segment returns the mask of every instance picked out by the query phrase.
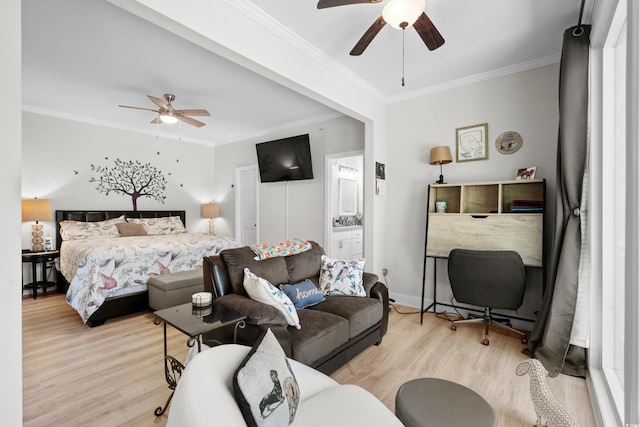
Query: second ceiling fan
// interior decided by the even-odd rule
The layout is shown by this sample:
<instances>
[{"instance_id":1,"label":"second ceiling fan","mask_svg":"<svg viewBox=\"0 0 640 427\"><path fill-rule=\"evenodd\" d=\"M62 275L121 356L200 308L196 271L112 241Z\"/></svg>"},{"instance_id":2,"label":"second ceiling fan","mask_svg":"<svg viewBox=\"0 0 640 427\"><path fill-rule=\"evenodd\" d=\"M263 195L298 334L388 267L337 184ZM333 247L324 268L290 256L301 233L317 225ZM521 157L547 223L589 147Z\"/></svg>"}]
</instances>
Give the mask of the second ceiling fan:
<instances>
[{"instance_id":1,"label":"second ceiling fan","mask_svg":"<svg viewBox=\"0 0 640 427\"><path fill-rule=\"evenodd\" d=\"M186 123L200 128L206 124L188 116L210 116L210 113L204 109L183 109L177 110L173 108L172 103L175 99L175 95L166 92L163 96L165 100L149 95L146 96L159 108L155 109L122 105L118 107L133 109L148 111L158 113L158 116L150 122L153 124L168 123L170 124L175 123L179 120Z\"/></svg>"},{"instance_id":2,"label":"second ceiling fan","mask_svg":"<svg viewBox=\"0 0 640 427\"><path fill-rule=\"evenodd\" d=\"M429 50L435 50L444 44L444 39L424 11L425 5L424 0L390 0L384 8L382 14L369 28L364 34L351 51L350 55L356 56L361 55L378 33L387 23L396 28L404 29L409 26L413 26ZM317 7L319 9L353 4L370 3L380 3L382 0L319 0Z\"/></svg>"}]
</instances>

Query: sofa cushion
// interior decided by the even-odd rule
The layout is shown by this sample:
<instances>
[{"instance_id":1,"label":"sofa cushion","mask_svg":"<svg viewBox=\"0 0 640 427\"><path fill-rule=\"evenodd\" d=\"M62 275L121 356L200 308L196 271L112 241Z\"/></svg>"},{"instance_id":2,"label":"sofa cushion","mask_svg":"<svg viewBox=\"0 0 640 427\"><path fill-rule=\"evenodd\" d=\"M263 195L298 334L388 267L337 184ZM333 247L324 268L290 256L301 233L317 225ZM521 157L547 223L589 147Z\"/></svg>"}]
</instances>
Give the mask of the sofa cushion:
<instances>
[{"instance_id":1,"label":"sofa cushion","mask_svg":"<svg viewBox=\"0 0 640 427\"><path fill-rule=\"evenodd\" d=\"M296 418L296 425L311 427L337 426L402 427L403 425L400 421L391 411L369 392L362 388L354 385L340 385L342 386L325 390L304 401Z\"/></svg>"},{"instance_id":2,"label":"sofa cushion","mask_svg":"<svg viewBox=\"0 0 640 427\"><path fill-rule=\"evenodd\" d=\"M288 279L285 283L297 283L312 277L319 277L322 255L324 255L324 251L322 247L314 241L310 241L311 245L311 249L302 253L291 256L284 257L286 264L288 275Z\"/></svg>"},{"instance_id":3,"label":"sofa cushion","mask_svg":"<svg viewBox=\"0 0 640 427\"><path fill-rule=\"evenodd\" d=\"M243 273L245 273L244 284L245 289L250 297L255 301L272 306L279 310L287 319L289 325L300 329L300 324L296 308L286 294L281 290L274 286L266 280L254 274L246 267Z\"/></svg>"},{"instance_id":4,"label":"sofa cushion","mask_svg":"<svg viewBox=\"0 0 640 427\"><path fill-rule=\"evenodd\" d=\"M320 276L320 288L324 295L339 295L366 296L366 292L363 285L363 272L365 261L364 259L358 259L350 261L344 261L330 258L323 255Z\"/></svg>"},{"instance_id":5,"label":"sofa cushion","mask_svg":"<svg viewBox=\"0 0 640 427\"><path fill-rule=\"evenodd\" d=\"M215 300L217 303L240 312L246 316L245 323L252 325L264 325L287 326L288 322L283 313L273 306L261 303L253 300L247 296L235 294L228 294L220 297Z\"/></svg>"},{"instance_id":6,"label":"sofa cushion","mask_svg":"<svg viewBox=\"0 0 640 427\"><path fill-rule=\"evenodd\" d=\"M349 321L349 339L352 339L369 328L374 326L380 322L383 316L383 305L381 301L373 298L363 298L351 296L327 296L324 301L308 309L316 310L337 315Z\"/></svg>"},{"instance_id":7,"label":"sofa cushion","mask_svg":"<svg viewBox=\"0 0 640 427\"><path fill-rule=\"evenodd\" d=\"M300 397L300 390L294 374L282 348L269 328L255 344L234 375L233 380L234 391L237 401L247 425L252 426L283 426L291 424L294 420L299 407Z\"/></svg>"},{"instance_id":8,"label":"sofa cushion","mask_svg":"<svg viewBox=\"0 0 640 427\"><path fill-rule=\"evenodd\" d=\"M298 311L300 319L301 329L288 328L290 334L292 346L292 358L302 363L310 365L325 356L329 354L348 341L349 337L349 326L348 322L345 318L330 313L309 309L311 308Z\"/></svg>"},{"instance_id":9,"label":"sofa cushion","mask_svg":"<svg viewBox=\"0 0 640 427\"><path fill-rule=\"evenodd\" d=\"M297 310L317 304L325 299L321 292L311 280L307 279L302 282L294 284L286 284L280 285L280 289L287 295L294 305Z\"/></svg>"},{"instance_id":10,"label":"sofa cushion","mask_svg":"<svg viewBox=\"0 0 640 427\"><path fill-rule=\"evenodd\" d=\"M283 257L279 257L258 261L254 259L255 255L248 246L237 248L229 249L219 252L225 263L233 292L243 295L248 295L243 287L244 275L244 268L249 268L254 274L267 280L271 283L277 286L283 283L289 283L286 263Z\"/></svg>"}]
</instances>

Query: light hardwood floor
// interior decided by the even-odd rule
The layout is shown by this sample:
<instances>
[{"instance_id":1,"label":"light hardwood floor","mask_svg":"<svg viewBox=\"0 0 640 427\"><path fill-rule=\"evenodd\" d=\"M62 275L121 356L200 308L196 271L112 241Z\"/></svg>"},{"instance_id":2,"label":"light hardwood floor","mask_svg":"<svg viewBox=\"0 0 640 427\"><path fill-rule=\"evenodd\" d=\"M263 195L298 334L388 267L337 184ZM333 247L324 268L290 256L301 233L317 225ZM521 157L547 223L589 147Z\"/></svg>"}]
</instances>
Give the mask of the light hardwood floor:
<instances>
[{"instance_id":1,"label":"light hardwood floor","mask_svg":"<svg viewBox=\"0 0 640 427\"><path fill-rule=\"evenodd\" d=\"M24 426L164 426L168 417L155 417L152 410L164 403L170 392L164 380L162 326L154 325L152 313L141 313L113 320L95 328L86 327L60 294L50 294L35 299L23 299L23 378ZM536 420L528 389L528 377L515 376L515 366L528 358L520 353L523 346L517 338L492 331L490 335L491 344L488 348L480 343L482 333L479 326L460 326L456 332L450 331L448 322L430 314L426 315L424 324L420 326L418 314L403 315L391 311L389 330L381 346L370 348L331 376L339 382L357 384L370 391L393 411L396 390L405 381L420 377L437 377L452 380L473 389L485 398L497 412L500 427L531 426ZM567 409L581 427L595 426L584 380L562 375L548 381L555 396ZM169 353L183 360L187 353L186 337L168 326ZM397 307L400 311L410 312L411 308Z\"/></svg>"}]
</instances>

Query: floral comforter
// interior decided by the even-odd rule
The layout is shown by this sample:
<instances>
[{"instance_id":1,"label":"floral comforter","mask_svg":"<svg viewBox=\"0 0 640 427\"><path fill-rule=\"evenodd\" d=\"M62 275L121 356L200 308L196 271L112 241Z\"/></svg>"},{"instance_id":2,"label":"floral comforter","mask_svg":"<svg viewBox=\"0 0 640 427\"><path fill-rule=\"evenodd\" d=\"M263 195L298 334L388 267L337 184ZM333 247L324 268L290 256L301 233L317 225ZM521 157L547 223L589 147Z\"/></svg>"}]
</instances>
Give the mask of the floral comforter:
<instances>
[{"instance_id":1,"label":"floral comforter","mask_svg":"<svg viewBox=\"0 0 640 427\"><path fill-rule=\"evenodd\" d=\"M80 315L85 323L107 298L143 291L147 289L147 280L151 276L202 268L203 257L216 254L224 249L237 247L238 243L231 238L209 235L183 233L179 234L86 239L62 242L60 261L61 272L70 284L65 299Z\"/></svg>"}]
</instances>

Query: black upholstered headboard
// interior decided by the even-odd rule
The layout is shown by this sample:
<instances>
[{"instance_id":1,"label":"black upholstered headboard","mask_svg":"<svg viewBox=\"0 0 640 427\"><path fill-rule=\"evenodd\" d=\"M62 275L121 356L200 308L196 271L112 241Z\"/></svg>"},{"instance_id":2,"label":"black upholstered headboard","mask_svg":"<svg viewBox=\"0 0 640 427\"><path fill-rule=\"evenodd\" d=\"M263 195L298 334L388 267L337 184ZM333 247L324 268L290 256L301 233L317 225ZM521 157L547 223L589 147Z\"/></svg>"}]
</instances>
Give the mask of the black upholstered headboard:
<instances>
[{"instance_id":1,"label":"black upholstered headboard","mask_svg":"<svg viewBox=\"0 0 640 427\"><path fill-rule=\"evenodd\" d=\"M56 248L60 248L62 241L60 234L60 222L64 220L72 220L84 222L95 222L118 217L124 214L126 218L151 218L175 216L179 216L186 227L186 212L183 210L167 211L163 210L151 211L134 211L112 210L56 210Z\"/></svg>"}]
</instances>

